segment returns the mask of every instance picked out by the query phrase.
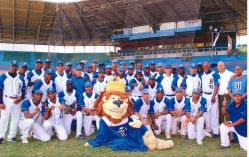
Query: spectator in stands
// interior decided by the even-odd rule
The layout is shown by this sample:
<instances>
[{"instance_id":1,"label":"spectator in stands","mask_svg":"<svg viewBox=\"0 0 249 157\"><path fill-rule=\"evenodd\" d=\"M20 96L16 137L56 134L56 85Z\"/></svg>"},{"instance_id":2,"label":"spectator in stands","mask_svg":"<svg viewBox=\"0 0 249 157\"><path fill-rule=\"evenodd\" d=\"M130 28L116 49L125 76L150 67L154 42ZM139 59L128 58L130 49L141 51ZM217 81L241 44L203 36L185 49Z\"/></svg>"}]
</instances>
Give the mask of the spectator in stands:
<instances>
[{"instance_id":1,"label":"spectator in stands","mask_svg":"<svg viewBox=\"0 0 249 157\"><path fill-rule=\"evenodd\" d=\"M243 70L241 66L236 66L234 72L235 76L230 79L228 86L228 93L230 97L231 97L233 101L234 99L233 93L234 95L234 93L239 91L239 92L243 94L242 97L242 99L246 99L247 97L247 77L243 75L242 74Z\"/></svg>"},{"instance_id":2,"label":"spectator in stands","mask_svg":"<svg viewBox=\"0 0 249 157\"><path fill-rule=\"evenodd\" d=\"M219 63L218 61L217 68L219 72L220 78L220 84L218 93L219 105L219 123L222 124L220 123L224 122L224 116L222 116L221 110L222 106L222 102L224 99L225 96L228 103L230 102L230 96L228 94L228 89L227 89L230 78L235 74L233 73L232 72L227 70L226 68L225 70L225 63L221 61Z\"/></svg>"},{"instance_id":3,"label":"spectator in stands","mask_svg":"<svg viewBox=\"0 0 249 157\"><path fill-rule=\"evenodd\" d=\"M234 132L238 137L239 143L241 148L247 151L248 147L247 140L247 105L246 101L243 101L243 95L242 91L239 91L239 90L233 93L233 99L234 101L228 105L227 104L226 97L224 97L224 100L222 106L222 114L224 115L229 114L231 121L227 121L223 122L220 126L221 141L221 145L220 147L221 149L228 148L230 147L229 134L229 132Z\"/></svg>"},{"instance_id":4,"label":"spectator in stands","mask_svg":"<svg viewBox=\"0 0 249 157\"><path fill-rule=\"evenodd\" d=\"M45 59L43 67L44 72L46 69L50 69L51 67L51 60L49 59Z\"/></svg>"},{"instance_id":5,"label":"spectator in stands","mask_svg":"<svg viewBox=\"0 0 249 157\"><path fill-rule=\"evenodd\" d=\"M117 60L113 60L112 63L112 74L116 73L117 71L118 73L118 64Z\"/></svg>"}]
</instances>

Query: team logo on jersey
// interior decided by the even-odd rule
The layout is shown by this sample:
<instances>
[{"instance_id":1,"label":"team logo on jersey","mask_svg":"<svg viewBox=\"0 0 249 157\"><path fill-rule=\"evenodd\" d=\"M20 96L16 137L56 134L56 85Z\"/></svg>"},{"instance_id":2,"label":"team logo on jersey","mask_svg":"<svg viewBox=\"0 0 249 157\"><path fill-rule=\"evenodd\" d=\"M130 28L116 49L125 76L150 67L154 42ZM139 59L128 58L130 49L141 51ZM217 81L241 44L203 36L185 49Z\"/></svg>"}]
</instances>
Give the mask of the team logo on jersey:
<instances>
[{"instance_id":1,"label":"team logo on jersey","mask_svg":"<svg viewBox=\"0 0 249 157\"><path fill-rule=\"evenodd\" d=\"M117 132L122 136L127 136L127 127L120 127L118 131Z\"/></svg>"},{"instance_id":2,"label":"team logo on jersey","mask_svg":"<svg viewBox=\"0 0 249 157\"><path fill-rule=\"evenodd\" d=\"M212 78L210 78L208 84L209 84L209 88L212 89L214 89L214 79Z\"/></svg>"}]
</instances>

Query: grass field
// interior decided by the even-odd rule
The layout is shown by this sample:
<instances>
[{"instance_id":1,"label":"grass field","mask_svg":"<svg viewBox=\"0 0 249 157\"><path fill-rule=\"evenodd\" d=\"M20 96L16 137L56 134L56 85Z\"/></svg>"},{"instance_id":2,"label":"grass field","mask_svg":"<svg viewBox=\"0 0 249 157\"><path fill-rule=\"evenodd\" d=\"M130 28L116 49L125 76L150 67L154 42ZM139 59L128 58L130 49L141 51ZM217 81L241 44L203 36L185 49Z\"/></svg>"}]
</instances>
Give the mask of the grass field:
<instances>
[{"instance_id":1,"label":"grass field","mask_svg":"<svg viewBox=\"0 0 249 157\"><path fill-rule=\"evenodd\" d=\"M239 157L246 156L246 152L239 148L239 144L232 144L230 148L225 150L221 150L217 149L220 143L220 139L206 138L204 140L204 144L201 146L197 145L196 140L191 140L181 139L178 137L173 137L173 141L175 142L175 147L171 149L167 150L150 150L147 152L137 152L117 151L113 151L109 148L105 147L93 148L88 147L84 147L84 144L88 138L81 140L76 140L74 135L71 135L67 141L60 141L56 139L52 139L51 141L46 143L42 142L32 139L29 140L29 144L21 144L20 142L14 143L10 143L5 141L0 147L0 157L15 156L57 156L61 157L68 156L85 156L89 157L93 156L102 157L147 157L151 156L174 157L190 157L194 156L205 157ZM165 138L162 134L159 138Z\"/></svg>"}]
</instances>

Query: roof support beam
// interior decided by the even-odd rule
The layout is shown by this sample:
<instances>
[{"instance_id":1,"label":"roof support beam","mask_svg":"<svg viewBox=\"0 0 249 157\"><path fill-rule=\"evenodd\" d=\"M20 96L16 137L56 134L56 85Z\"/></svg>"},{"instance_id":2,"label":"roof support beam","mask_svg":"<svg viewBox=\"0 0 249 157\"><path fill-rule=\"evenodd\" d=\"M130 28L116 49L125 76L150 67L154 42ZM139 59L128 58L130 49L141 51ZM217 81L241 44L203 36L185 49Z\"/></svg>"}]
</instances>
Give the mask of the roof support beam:
<instances>
[{"instance_id":1,"label":"roof support beam","mask_svg":"<svg viewBox=\"0 0 249 157\"><path fill-rule=\"evenodd\" d=\"M12 32L13 30L12 35L13 38L12 39L13 44L15 41L15 0L13 0L13 25Z\"/></svg>"},{"instance_id":2,"label":"roof support beam","mask_svg":"<svg viewBox=\"0 0 249 157\"><path fill-rule=\"evenodd\" d=\"M30 11L31 3L32 2L28 1L28 10L26 18L26 29L28 27L29 19ZM26 32L27 34L27 31Z\"/></svg>"},{"instance_id":3,"label":"roof support beam","mask_svg":"<svg viewBox=\"0 0 249 157\"><path fill-rule=\"evenodd\" d=\"M36 40L35 43L38 44L39 40L40 33L42 20L45 6L45 3L43 3L43 6L40 19L38 27L36 36Z\"/></svg>"}]
</instances>

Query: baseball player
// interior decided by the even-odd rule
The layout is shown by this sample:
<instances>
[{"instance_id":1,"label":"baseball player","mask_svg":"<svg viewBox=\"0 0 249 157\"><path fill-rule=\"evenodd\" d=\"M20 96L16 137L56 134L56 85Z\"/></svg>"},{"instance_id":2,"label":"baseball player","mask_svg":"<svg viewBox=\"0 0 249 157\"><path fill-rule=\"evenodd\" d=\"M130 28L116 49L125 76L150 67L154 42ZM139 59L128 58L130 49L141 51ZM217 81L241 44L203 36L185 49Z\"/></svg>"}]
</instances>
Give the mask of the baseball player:
<instances>
[{"instance_id":1,"label":"baseball player","mask_svg":"<svg viewBox=\"0 0 249 157\"><path fill-rule=\"evenodd\" d=\"M27 99L22 102L22 112L21 117L19 122L19 126L21 134L21 142L25 144L29 143L27 139L30 131L33 137L33 138L46 142L46 141L50 141L50 137L48 134L41 125L43 120L43 115L45 114L45 110L43 109L43 105L41 101L43 92L40 90L33 90L32 93L32 99Z\"/></svg>"},{"instance_id":2,"label":"baseball player","mask_svg":"<svg viewBox=\"0 0 249 157\"><path fill-rule=\"evenodd\" d=\"M246 101L243 101L242 95L244 94L240 91L238 91L233 94L234 100L233 102L228 105L227 104L225 96L224 99L222 107L222 114L224 115L229 114L230 118L230 121L226 121L221 124L220 127L221 140L221 144L220 149L227 148L230 146L229 134L227 133L232 132L233 132L237 135L240 146L243 150L247 151L248 147L247 140L247 105Z\"/></svg>"},{"instance_id":3,"label":"baseball player","mask_svg":"<svg viewBox=\"0 0 249 157\"><path fill-rule=\"evenodd\" d=\"M58 93L66 89L66 82L68 78L67 79L67 75L64 70L64 63L60 61L58 63L57 61L56 70L57 70L54 74L53 80L55 84L56 88L56 90Z\"/></svg>"},{"instance_id":4,"label":"baseball player","mask_svg":"<svg viewBox=\"0 0 249 157\"><path fill-rule=\"evenodd\" d=\"M84 92L85 90L85 84L86 80L83 76L82 78L82 68L79 64L77 67L76 65L76 75L72 78L73 84L73 86L77 93L78 92L80 94Z\"/></svg>"},{"instance_id":5,"label":"baseball player","mask_svg":"<svg viewBox=\"0 0 249 157\"><path fill-rule=\"evenodd\" d=\"M36 61L35 69L30 71L29 72L27 76L28 84L27 89L26 93L27 91L27 98L32 99L32 92L33 86L35 81L40 80L44 77L44 70L42 69L43 65L43 64L42 60L38 59Z\"/></svg>"},{"instance_id":6,"label":"baseball player","mask_svg":"<svg viewBox=\"0 0 249 157\"><path fill-rule=\"evenodd\" d=\"M66 82L66 90L59 93L58 94L59 98L65 100L66 107L65 111L64 120L64 126L68 136L71 134L71 127L73 120L76 120L77 124L76 125L76 138L79 139L83 139L83 136L81 131L82 129L83 119L83 115L80 107L82 102L80 100L80 94L76 92L73 87L73 81L70 79L69 78Z\"/></svg>"},{"instance_id":7,"label":"baseball player","mask_svg":"<svg viewBox=\"0 0 249 157\"><path fill-rule=\"evenodd\" d=\"M136 74L134 79L130 80L129 84L128 84L131 88L132 90L132 94L131 92L132 97L140 97L142 96L142 91L144 88L145 81L144 83L142 76L142 72L139 70L135 72L137 73ZM135 99L137 98L133 98Z\"/></svg>"},{"instance_id":8,"label":"baseball player","mask_svg":"<svg viewBox=\"0 0 249 157\"><path fill-rule=\"evenodd\" d=\"M21 106L20 102L25 98L25 92L26 88L24 78L17 73L18 68L18 64L15 60L11 62L9 72L3 73L0 77L0 108L1 112L0 123L0 144L2 143L6 133L9 121L9 117L11 116L10 128L7 141L11 142L15 142L16 140L16 136L18 124L20 118L21 112Z\"/></svg>"},{"instance_id":9,"label":"baseball player","mask_svg":"<svg viewBox=\"0 0 249 157\"><path fill-rule=\"evenodd\" d=\"M142 97L137 99L135 103L134 104L134 113L135 117L141 121L147 128L149 130L151 130L151 124L154 124L154 128L157 129L157 126L155 125L154 114L154 109L152 105L152 101L149 100L149 93L148 89L143 89L142 92Z\"/></svg>"},{"instance_id":10,"label":"baseball player","mask_svg":"<svg viewBox=\"0 0 249 157\"><path fill-rule=\"evenodd\" d=\"M89 79L88 81L93 81L93 76L94 76L96 72L93 72L93 68L91 64L87 64L87 67L86 65L87 69L85 73L87 75Z\"/></svg>"},{"instance_id":11,"label":"baseball player","mask_svg":"<svg viewBox=\"0 0 249 157\"><path fill-rule=\"evenodd\" d=\"M67 78L70 79L71 79L73 75L72 72L72 63L70 62L66 62L65 64L65 68L64 72L67 74Z\"/></svg>"},{"instance_id":12,"label":"baseball player","mask_svg":"<svg viewBox=\"0 0 249 157\"><path fill-rule=\"evenodd\" d=\"M118 72L118 64L117 60L113 60L112 63L112 75L117 72Z\"/></svg>"},{"instance_id":13,"label":"baseball player","mask_svg":"<svg viewBox=\"0 0 249 157\"><path fill-rule=\"evenodd\" d=\"M155 76L156 81L160 84L164 77L165 72L164 71L164 67L162 63L158 63L157 66L157 72Z\"/></svg>"},{"instance_id":14,"label":"baseball player","mask_svg":"<svg viewBox=\"0 0 249 157\"><path fill-rule=\"evenodd\" d=\"M68 137L67 133L64 126L64 111L66 107L65 102L63 99L56 96L56 91L54 88L50 88L47 90L48 100L45 101L45 104L48 108L49 115L45 120L43 124L43 127L49 135L51 138L53 134L53 127L59 140L66 140Z\"/></svg>"},{"instance_id":15,"label":"baseball player","mask_svg":"<svg viewBox=\"0 0 249 157\"><path fill-rule=\"evenodd\" d=\"M227 86L229 96L234 100L233 94L235 94L233 93L240 91L238 92L243 93L242 97L243 99L247 98L247 77L243 75L242 74L243 70L242 67L238 66L236 66L234 71L235 75L235 76L231 78L228 84L228 88Z\"/></svg>"},{"instance_id":16,"label":"baseball player","mask_svg":"<svg viewBox=\"0 0 249 157\"><path fill-rule=\"evenodd\" d=\"M185 91L186 97L190 98L192 96L192 92L194 88L201 88L201 80L198 74L197 73L197 68L195 64L192 64L190 68L189 74L184 77L182 82L181 85L182 88L186 90Z\"/></svg>"},{"instance_id":17,"label":"baseball player","mask_svg":"<svg viewBox=\"0 0 249 157\"><path fill-rule=\"evenodd\" d=\"M35 82L33 87L33 91L35 91L39 89L40 89L43 94L42 97L42 102L44 102L47 98L47 89L50 88L55 88L55 84L54 83L51 79L52 79L53 71L50 69L46 69L45 72L44 78L42 78L42 79Z\"/></svg>"},{"instance_id":18,"label":"baseball player","mask_svg":"<svg viewBox=\"0 0 249 157\"><path fill-rule=\"evenodd\" d=\"M210 63L204 61L203 66L204 73L201 75L202 85L202 95L207 101L207 111L204 115L205 123L205 134L207 134L211 132L212 130L213 136L212 134L213 138L218 138L219 136L219 114L218 97L218 93L220 77L218 73L210 70Z\"/></svg>"},{"instance_id":19,"label":"baseball player","mask_svg":"<svg viewBox=\"0 0 249 157\"><path fill-rule=\"evenodd\" d=\"M172 67L170 65L166 65L165 70L165 74L163 74L163 80L162 78L161 84L164 89L165 95L168 99L172 98L175 94L175 92L173 90L173 85L174 75L172 73Z\"/></svg>"},{"instance_id":20,"label":"baseball player","mask_svg":"<svg viewBox=\"0 0 249 157\"><path fill-rule=\"evenodd\" d=\"M187 118L187 127L188 139L197 139L197 144L201 145L204 143L202 142L204 135L204 119L203 115L207 110L206 106L207 102L205 98L201 97L201 89L199 88L194 88L193 91L192 96L190 99L190 103L185 105L185 109Z\"/></svg>"},{"instance_id":21,"label":"baseball player","mask_svg":"<svg viewBox=\"0 0 249 157\"><path fill-rule=\"evenodd\" d=\"M153 62L151 62L150 67L150 74L154 76L156 76L157 72L156 69L156 64Z\"/></svg>"},{"instance_id":22,"label":"baseball player","mask_svg":"<svg viewBox=\"0 0 249 157\"><path fill-rule=\"evenodd\" d=\"M105 79L107 82L113 78L112 71L112 66L111 65L107 65L105 71Z\"/></svg>"},{"instance_id":23,"label":"baseball player","mask_svg":"<svg viewBox=\"0 0 249 157\"><path fill-rule=\"evenodd\" d=\"M181 87L177 87L175 91L176 92L174 97L172 98L171 98L170 102L171 106L174 106L174 111L172 113L173 117L172 115L171 129L171 133L174 135L177 134L178 130L178 123L179 121L181 125L180 133L183 138L185 138L187 134L187 129L184 125L184 123L186 120L186 115L185 106L188 105L189 105L189 99L183 96L184 95L183 90Z\"/></svg>"},{"instance_id":24,"label":"baseball player","mask_svg":"<svg viewBox=\"0 0 249 157\"><path fill-rule=\"evenodd\" d=\"M92 64L93 72L97 73L98 71L98 64L97 60L92 60Z\"/></svg>"},{"instance_id":25,"label":"baseball player","mask_svg":"<svg viewBox=\"0 0 249 157\"><path fill-rule=\"evenodd\" d=\"M176 76L173 81L174 88L179 87L181 87L182 82L184 77L185 77L185 69L182 64L181 64L178 69L178 73L180 74L176 75Z\"/></svg>"},{"instance_id":26,"label":"baseball player","mask_svg":"<svg viewBox=\"0 0 249 157\"><path fill-rule=\"evenodd\" d=\"M165 135L167 139L171 138L171 136L170 131L172 118L171 113L174 109L172 105L170 104L170 100L164 97L164 92L162 87L158 87L156 90L156 96L152 102L152 104L154 111L155 122L158 128L155 130L154 131L156 135L160 135L163 129L165 131Z\"/></svg>"},{"instance_id":27,"label":"baseball player","mask_svg":"<svg viewBox=\"0 0 249 157\"><path fill-rule=\"evenodd\" d=\"M44 71L51 68L51 60L49 59L45 59L44 63L43 68Z\"/></svg>"},{"instance_id":28,"label":"baseball player","mask_svg":"<svg viewBox=\"0 0 249 157\"><path fill-rule=\"evenodd\" d=\"M105 73L103 69L99 69L98 74L98 78L94 84L93 87L93 91L96 93L100 95L100 93L104 91L105 89L106 83L107 81L105 79Z\"/></svg>"},{"instance_id":29,"label":"baseball player","mask_svg":"<svg viewBox=\"0 0 249 157\"><path fill-rule=\"evenodd\" d=\"M94 110L93 107L95 102L99 95L97 93L93 92L92 83L93 82L86 82L85 89L85 91L82 96L83 96L82 98L83 102L81 107L84 112L84 120L83 124L85 132L85 135L88 136L92 135L94 132L94 128L92 126L93 121L97 122L96 123L97 129L99 128L99 122L100 118L96 115Z\"/></svg>"},{"instance_id":30,"label":"baseball player","mask_svg":"<svg viewBox=\"0 0 249 157\"><path fill-rule=\"evenodd\" d=\"M145 81L146 84L148 84L150 73L150 66L149 65L145 65L145 67L143 73L143 77Z\"/></svg>"},{"instance_id":31,"label":"baseball player","mask_svg":"<svg viewBox=\"0 0 249 157\"><path fill-rule=\"evenodd\" d=\"M134 79L135 75L134 71L134 67L130 65L129 67L128 65L128 72L126 74L126 78L127 82L130 82L130 80Z\"/></svg>"},{"instance_id":32,"label":"baseball player","mask_svg":"<svg viewBox=\"0 0 249 157\"><path fill-rule=\"evenodd\" d=\"M156 91L158 86L159 86L155 79L155 76L151 75L149 77L148 84L144 86L144 88L148 88L149 92L149 94L150 100L154 100L154 99L156 96Z\"/></svg>"},{"instance_id":33,"label":"baseball player","mask_svg":"<svg viewBox=\"0 0 249 157\"><path fill-rule=\"evenodd\" d=\"M121 82L124 82L127 86L128 84L128 83L125 77L125 69L121 67L120 67L118 71L117 75L119 78Z\"/></svg>"}]
</instances>

